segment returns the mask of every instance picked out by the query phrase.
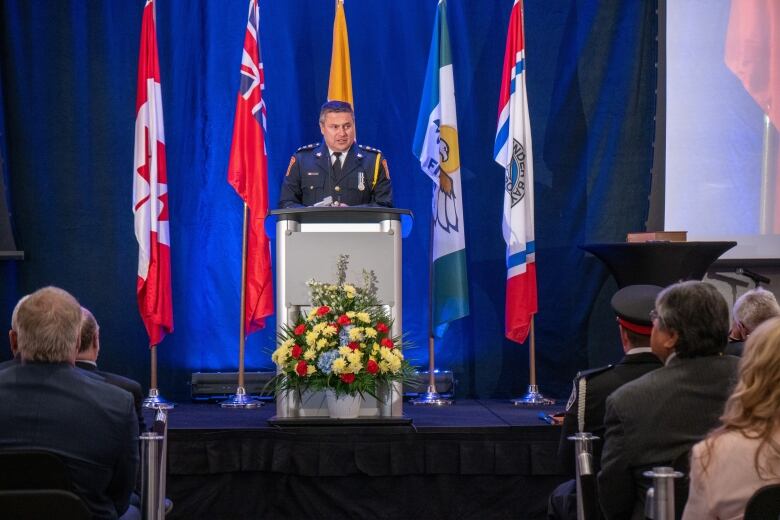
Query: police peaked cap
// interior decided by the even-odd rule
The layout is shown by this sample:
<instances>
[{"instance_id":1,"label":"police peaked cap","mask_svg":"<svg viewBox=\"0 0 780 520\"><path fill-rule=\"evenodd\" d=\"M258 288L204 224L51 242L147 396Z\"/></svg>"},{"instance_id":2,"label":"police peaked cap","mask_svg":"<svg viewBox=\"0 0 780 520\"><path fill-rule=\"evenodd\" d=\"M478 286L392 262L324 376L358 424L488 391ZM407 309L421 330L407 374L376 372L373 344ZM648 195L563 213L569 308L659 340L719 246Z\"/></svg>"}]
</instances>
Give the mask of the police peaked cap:
<instances>
[{"instance_id":1,"label":"police peaked cap","mask_svg":"<svg viewBox=\"0 0 780 520\"><path fill-rule=\"evenodd\" d=\"M611 304L618 318L618 322L625 328L639 334L649 335L652 328L652 321L649 313L654 309L656 297L664 288L654 285L630 285L618 290L611 299Z\"/></svg>"}]
</instances>

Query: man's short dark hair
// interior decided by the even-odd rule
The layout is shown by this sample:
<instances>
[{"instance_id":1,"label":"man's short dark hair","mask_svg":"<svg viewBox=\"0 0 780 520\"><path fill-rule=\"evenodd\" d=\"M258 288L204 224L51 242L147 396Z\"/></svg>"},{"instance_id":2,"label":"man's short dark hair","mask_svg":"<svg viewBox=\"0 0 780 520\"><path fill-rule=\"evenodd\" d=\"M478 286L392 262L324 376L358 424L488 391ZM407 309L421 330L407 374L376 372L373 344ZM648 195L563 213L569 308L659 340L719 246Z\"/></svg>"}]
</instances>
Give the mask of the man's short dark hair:
<instances>
[{"instance_id":1,"label":"man's short dark hair","mask_svg":"<svg viewBox=\"0 0 780 520\"><path fill-rule=\"evenodd\" d=\"M678 336L675 351L680 358L691 358L719 354L725 349L729 328L729 313L727 301L711 284L698 281L688 281L671 285L660 293L656 301L656 310L658 314L658 327L676 332Z\"/></svg>"},{"instance_id":2,"label":"man's short dark hair","mask_svg":"<svg viewBox=\"0 0 780 520\"><path fill-rule=\"evenodd\" d=\"M354 112L351 104L343 101L328 101L322 105L320 112L319 119L319 123L323 124L325 120L326 114L331 113L349 113L354 120Z\"/></svg>"},{"instance_id":3,"label":"man's short dark hair","mask_svg":"<svg viewBox=\"0 0 780 520\"><path fill-rule=\"evenodd\" d=\"M92 344L99 329L97 322L92 313L87 308L81 307L81 322L80 343L78 353L86 352L92 348Z\"/></svg>"}]
</instances>

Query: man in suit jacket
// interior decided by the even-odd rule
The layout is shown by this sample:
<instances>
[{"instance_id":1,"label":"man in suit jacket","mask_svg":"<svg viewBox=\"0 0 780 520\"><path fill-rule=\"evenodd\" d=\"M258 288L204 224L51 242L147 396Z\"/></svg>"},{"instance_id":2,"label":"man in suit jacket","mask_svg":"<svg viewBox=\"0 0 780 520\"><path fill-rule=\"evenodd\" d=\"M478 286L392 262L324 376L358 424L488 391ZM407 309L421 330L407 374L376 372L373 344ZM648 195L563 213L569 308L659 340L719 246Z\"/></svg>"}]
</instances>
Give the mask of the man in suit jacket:
<instances>
[{"instance_id":1,"label":"man in suit jacket","mask_svg":"<svg viewBox=\"0 0 780 520\"><path fill-rule=\"evenodd\" d=\"M722 354L730 327L727 302L712 285L697 280L671 285L659 294L652 316L653 324L650 343L653 351L666 365L622 386L607 398L605 418L605 440L598 479L600 503L607 519L644 519L645 493L651 482L641 474L655 466L668 466L682 457L717 424L725 403L737 378L738 358Z\"/></svg>"},{"instance_id":2,"label":"man in suit jacket","mask_svg":"<svg viewBox=\"0 0 780 520\"><path fill-rule=\"evenodd\" d=\"M74 492L82 499L95 519L136 518L140 518L140 511L127 509L138 465L138 426L130 394L114 386L90 376L74 367L79 341L81 310L76 299L61 289L47 287L32 294L19 306L14 341L22 362L0 371L0 449L41 449L54 452L62 458L69 470Z\"/></svg>"},{"instance_id":3,"label":"man in suit jacket","mask_svg":"<svg viewBox=\"0 0 780 520\"><path fill-rule=\"evenodd\" d=\"M652 325L649 314L654 307L656 297L663 288L653 285L631 285L623 288L616 292L610 302L616 314L624 356L618 363L578 373L574 380L572 393L567 405L559 444L558 457L560 467L573 476L575 472L574 454L575 450L574 442L567 438L578 432L588 432L600 438L593 443L594 471L598 471L604 432L604 404L607 396L624 384L662 366L661 360L650 351L650 334ZM551 495L547 518L560 519L576 519L576 488L574 479L557 486Z\"/></svg>"},{"instance_id":4,"label":"man in suit jacket","mask_svg":"<svg viewBox=\"0 0 780 520\"><path fill-rule=\"evenodd\" d=\"M82 307L80 343L76 361L76 367L87 371L128 392L133 396L135 409L138 420L139 432L144 432L146 429L142 406L144 397L141 386L138 382L120 375L99 370L97 364L97 360L100 352L99 327L92 313L87 309Z\"/></svg>"}]
</instances>

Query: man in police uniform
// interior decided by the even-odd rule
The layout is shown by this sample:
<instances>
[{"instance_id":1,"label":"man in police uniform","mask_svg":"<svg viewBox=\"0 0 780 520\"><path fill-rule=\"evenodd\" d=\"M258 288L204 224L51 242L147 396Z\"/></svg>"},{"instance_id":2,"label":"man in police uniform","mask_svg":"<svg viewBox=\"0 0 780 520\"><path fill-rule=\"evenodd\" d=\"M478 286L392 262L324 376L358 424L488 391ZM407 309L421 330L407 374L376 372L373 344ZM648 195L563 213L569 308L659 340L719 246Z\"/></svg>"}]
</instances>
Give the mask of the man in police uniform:
<instances>
[{"instance_id":1,"label":"man in police uniform","mask_svg":"<svg viewBox=\"0 0 780 520\"><path fill-rule=\"evenodd\" d=\"M319 122L324 142L300 147L292 157L281 187L279 208L314 206L377 206L392 207L392 189L386 160L378 149L355 144L354 114L350 104L342 101L329 101L321 107Z\"/></svg>"},{"instance_id":2,"label":"man in police uniform","mask_svg":"<svg viewBox=\"0 0 780 520\"><path fill-rule=\"evenodd\" d=\"M605 403L607 396L624 384L662 366L662 361L651 352L650 339L652 324L650 313L654 308L656 296L663 288L653 285L635 285L625 287L616 292L610 302L616 314L621 341L625 355L618 363L578 373L574 380L574 387L566 408L558 451L559 466L573 476L575 471L574 444L568 437L578 432L589 432L600 438L593 445L594 474L598 471L604 432ZM550 500L549 518L576 518L576 499L574 481L567 481L554 490Z\"/></svg>"}]
</instances>

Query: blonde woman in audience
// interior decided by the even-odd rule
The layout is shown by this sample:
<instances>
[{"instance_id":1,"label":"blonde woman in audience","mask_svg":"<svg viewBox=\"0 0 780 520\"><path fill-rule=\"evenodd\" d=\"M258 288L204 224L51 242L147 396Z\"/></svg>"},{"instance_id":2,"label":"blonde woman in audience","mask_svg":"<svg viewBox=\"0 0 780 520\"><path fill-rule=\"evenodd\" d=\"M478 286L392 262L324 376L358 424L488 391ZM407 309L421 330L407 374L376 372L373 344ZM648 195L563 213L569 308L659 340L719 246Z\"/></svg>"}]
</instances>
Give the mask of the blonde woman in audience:
<instances>
[{"instance_id":1,"label":"blonde woman in audience","mask_svg":"<svg viewBox=\"0 0 780 520\"><path fill-rule=\"evenodd\" d=\"M694 446L692 453L689 497L682 520L719 519L743 519L746 504L755 491L764 486L780 482L780 318L774 318L759 326L749 337L741 363L739 382L726 404L720 427L708 435L706 439Z\"/></svg>"}]
</instances>

